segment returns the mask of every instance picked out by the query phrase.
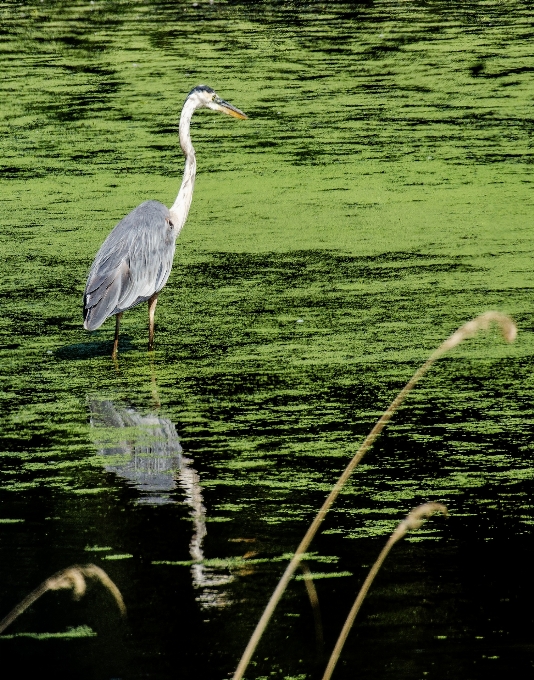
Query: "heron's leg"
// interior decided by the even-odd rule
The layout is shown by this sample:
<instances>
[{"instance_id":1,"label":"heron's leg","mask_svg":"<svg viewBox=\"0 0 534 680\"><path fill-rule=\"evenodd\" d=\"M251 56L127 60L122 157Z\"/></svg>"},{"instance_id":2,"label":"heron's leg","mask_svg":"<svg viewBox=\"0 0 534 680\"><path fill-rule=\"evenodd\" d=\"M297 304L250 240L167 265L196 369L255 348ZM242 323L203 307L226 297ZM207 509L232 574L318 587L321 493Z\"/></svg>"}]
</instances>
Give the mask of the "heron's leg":
<instances>
[{"instance_id":1,"label":"heron's leg","mask_svg":"<svg viewBox=\"0 0 534 680\"><path fill-rule=\"evenodd\" d=\"M149 324L149 336L148 351L153 351L154 331L154 319L157 302L158 293L156 293L148 300Z\"/></svg>"},{"instance_id":2,"label":"heron's leg","mask_svg":"<svg viewBox=\"0 0 534 680\"><path fill-rule=\"evenodd\" d=\"M115 335L112 354L112 358L115 359L117 358L118 348L119 335L119 331L120 321L123 313L121 312L117 314L116 313L116 318Z\"/></svg>"}]
</instances>

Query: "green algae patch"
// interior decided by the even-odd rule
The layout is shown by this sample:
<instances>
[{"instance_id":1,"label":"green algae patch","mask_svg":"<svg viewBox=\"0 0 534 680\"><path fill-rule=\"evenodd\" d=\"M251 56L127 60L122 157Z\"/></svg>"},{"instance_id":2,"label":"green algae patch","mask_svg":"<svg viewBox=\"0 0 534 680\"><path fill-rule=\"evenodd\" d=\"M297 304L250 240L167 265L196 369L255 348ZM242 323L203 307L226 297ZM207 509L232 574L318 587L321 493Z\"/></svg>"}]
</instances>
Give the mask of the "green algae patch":
<instances>
[{"instance_id":1,"label":"green algae patch","mask_svg":"<svg viewBox=\"0 0 534 680\"><path fill-rule=\"evenodd\" d=\"M96 637L97 633L88 626L84 625L71 628L63 632L58 632L52 633L48 632L44 633L39 633L23 632L15 634L1 635L0 640L11 640L19 638L28 638L43 641L57 639L62 639L66 640Z\"/></svg>"},{"instance_id":2,"label":"green algae patch","mask_svg":"<svg viewBox=\"0 0 534 680\"><path fill-rule=\"evenodd\" d=\"M353 576L352 572L346 571L341 571L339 572L310 572L310 574L298 574L294 576L294 580L299 581L311 579L312 580L339 578Z\"/></svg>"},{"instance_id":3,"label":"green algae patch","mask_svg":"<svg viewBox=\"0 0 534 680\"><path fill-rule=\"evenodd\" d=\"M71 493L82 495L88 495L105 494L112 490L112 487L108 488L100 487L94 488L76 488L70 489Z\"/></svg>"},{"instance_id":4,"label":"green algae patch","mask_svg":"<svg viewBox=\"0 0 534 680\"><path fill-rule=\"evenodd\" d=\"M156 565L179 566L191 566L198 564L208 567L234 569L238 569L253 565L270 563L285 562L291 560L294 554L286 554L277 556L265 558L248 557L220 558L212 558L201 560L171 561L167 560L153 560L151 564ZM307 553L303 555L302 559L308 562L314 562L330 564L337 562L339 558L335 556L320 555L316 553Z\"/></svg>"}]
</instances>

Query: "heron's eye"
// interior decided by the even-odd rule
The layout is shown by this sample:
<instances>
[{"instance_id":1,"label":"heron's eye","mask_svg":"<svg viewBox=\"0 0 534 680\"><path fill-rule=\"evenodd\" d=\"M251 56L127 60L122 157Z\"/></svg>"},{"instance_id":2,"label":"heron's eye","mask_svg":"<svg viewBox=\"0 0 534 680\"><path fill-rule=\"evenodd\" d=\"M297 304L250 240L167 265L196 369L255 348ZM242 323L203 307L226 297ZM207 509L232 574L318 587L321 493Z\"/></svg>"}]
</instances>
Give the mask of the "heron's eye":
<instances>
[{"instance_id":1,"label":"heron's eye","mask_svg":"<svg viewBox=\"0 0 534 680\"><path fill-rule=\"evenodd\" d=\"M215 101L217 99L217 95L214 93L212 96L212 101Z\"/></svg>"}]
</instances>

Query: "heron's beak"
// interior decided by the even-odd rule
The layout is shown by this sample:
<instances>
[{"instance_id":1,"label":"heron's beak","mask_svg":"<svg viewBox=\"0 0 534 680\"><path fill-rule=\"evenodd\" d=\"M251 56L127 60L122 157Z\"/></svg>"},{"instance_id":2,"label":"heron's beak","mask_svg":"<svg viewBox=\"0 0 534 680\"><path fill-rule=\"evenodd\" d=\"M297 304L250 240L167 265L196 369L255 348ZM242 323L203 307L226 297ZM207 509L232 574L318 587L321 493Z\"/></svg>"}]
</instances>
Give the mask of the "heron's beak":
<instances>
[{"instance_id":1,"label":"heron's beak","mask_svg":"<svg viewBox=\"0 0 534 680\"><path fill-rule=\"evenodd\" d=\"M248 118L246 114L237 108L225 101L219 98L217 98L214 102L216 109L222 112L232 116L239 119L246 119Z\"/></svg>"}]
</instances>

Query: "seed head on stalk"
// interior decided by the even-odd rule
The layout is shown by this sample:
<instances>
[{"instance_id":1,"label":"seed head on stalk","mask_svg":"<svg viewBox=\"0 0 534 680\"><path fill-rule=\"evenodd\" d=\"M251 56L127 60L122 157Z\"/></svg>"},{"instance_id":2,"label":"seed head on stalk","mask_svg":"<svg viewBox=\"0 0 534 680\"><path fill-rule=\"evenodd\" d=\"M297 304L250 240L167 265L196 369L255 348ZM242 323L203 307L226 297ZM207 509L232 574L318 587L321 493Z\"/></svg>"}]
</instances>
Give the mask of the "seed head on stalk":
<instances>
[{"instance_id":1,"label":"seed head on stalk","mask_svg":"<svg viewBox=\"0 0 534 680\"><path fill-rule=\"evenodd\" d=\"M100 582L113 597L122 616L126 616L126 608L120 591L104 570L93 564L83 565L74 565L58 572L47 579L18 604L0 623L0 634L19 616L39 598L48 591L54 590L71 589L74 600L79 600L86 592L86 579L92 579Z\"/></svg>"}]
</instances>

